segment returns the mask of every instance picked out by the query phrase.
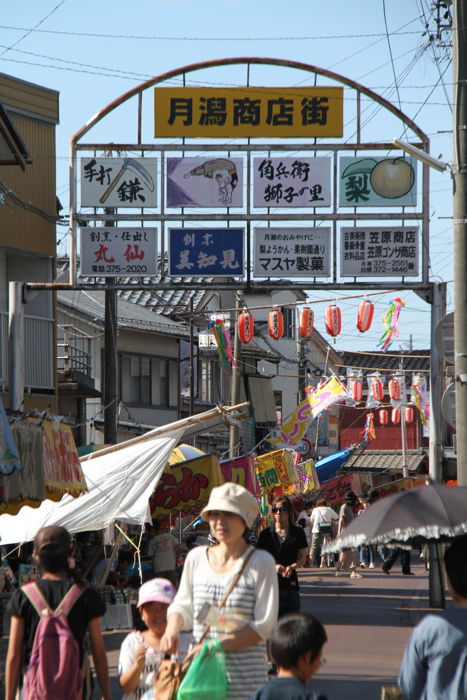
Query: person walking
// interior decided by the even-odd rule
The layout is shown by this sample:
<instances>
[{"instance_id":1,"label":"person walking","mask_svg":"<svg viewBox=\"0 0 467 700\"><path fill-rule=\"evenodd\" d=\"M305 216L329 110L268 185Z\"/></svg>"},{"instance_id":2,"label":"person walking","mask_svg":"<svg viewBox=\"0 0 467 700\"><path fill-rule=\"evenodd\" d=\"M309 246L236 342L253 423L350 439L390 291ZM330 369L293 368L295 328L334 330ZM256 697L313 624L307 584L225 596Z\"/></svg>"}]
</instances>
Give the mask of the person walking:
<instances>
[{"instance_id":1,"label":"person walking","mask_svg":"<svg viewBox=\"0 0 467 700\"><path fill-rule=\"evenodd\" d=\"M321 559L321 548L325 537L331 537L333 524L338 521L338 515L332 508L328 506L326 499L321 497L317 501L317 503L311 515L312 541L310 551L311 564L315 566L320 566ZM324 561L321 565L324 566Z\"/></svg>"},{"instance_id":2,"label":"person walking","mask_svg":"<svg viewBox=\"0 0 467 700\"><path fill-rule=\"evenodd\" d=\"M240 485L229 482L212 489L208 503L200 515L208 521L215 545L194 547L187 555L178 592L168 610L167 628L161 642L161 649L167 653L175 653L178 649L181 629L193 629L194 640L199 641L205 627L204 620L208 617L210 624L208 639L217 637L224 648L228 683L227 698L244 699L267 680L267 665L266 644L277 622L278 604L278 590L274 559L267 553L248 544L248 532L259 512L255 497ZM228 596L221 613L218 607L227 592L232 581L239 572L240 577Z\"/></svg>"},{"instance_id":3,"label":"person walking","mask_svg":"<svg viewBox=\"0 0 467 700\"><path fill-rule=\"evenodd\" d=\"M300 608L299 584L297 570L304 565L308 549L306 537L303 529L294 525L294 513L292 503L288 497L282 495L273 500L272 511L273 523L271 527L262 530L258 540L258 548L266 550L275 558L279 589L279 617L289 613L298 612Z\"/></svg>"},{"instance_id":4,"label":"person walking","mask_svg":"<svg viewBox=\"0 0 467 700\"><path fill-rule=\"evenodd\" d=\"M448 588L456 607L444 610L436 614L429 614L415 627L404 652L399 678L399 686L406 700L465 700L467 694L467 536L463 535L454 539L451 545L447 547L444 558Z\"/></svg>"},{"instance_id":5,"label":"person walking","mask_svg":"<svg viewBox=\"0 0 467 700\"><path fill-rule=\"evenodd\" d=\"M105 605L96 591L69 568L68 560L71 550L71 540L68 532L65 528L53 525L40 529L35 537L33 555L38 562L41 576L36 583L40 595L51 610L55 611L76 583L79 588L78 595L67 616L68 626L77 643L79 654L79 669L83 669L86 658L84 644L85 632L89 632L95 668L104 700L110 700L110 687L106 654L100 627L100 618L105 612ZM24 678L30 667L31 655L34 644L36 630L39 623L39 615L34 604L21 587L14 592L8 605L11 616L11 624L6 663L6 700L14 700L18 689L23 687ZM61 659L51 658L50 663L55 666L54 671L56 680L64 684L60 674L62 666L66 666ZM69 698L75 697L71 695L71 678ZM83 684L85 675L83 670L82 674ZM64 648L59 646L60 652Z\"/></svg>"},{"instance_id":6,"label":"person walking","mask_svg":"<svg viewBox=\"0 0 467 700\"><path fill-rule=\"evenodd\" d=\"M340 536L345 528L355 517L352 507L356 506L357 500L357 496L353 491L349 490L344 493L344 502L341 507L339 512L338 529L338 536ZM341 571L345 569L350 569L350 578L361 578L361 574L356 571L358 556L358 551L346 550L340 552L335 575L339 576Z\"/></svg>"}]
</instances>

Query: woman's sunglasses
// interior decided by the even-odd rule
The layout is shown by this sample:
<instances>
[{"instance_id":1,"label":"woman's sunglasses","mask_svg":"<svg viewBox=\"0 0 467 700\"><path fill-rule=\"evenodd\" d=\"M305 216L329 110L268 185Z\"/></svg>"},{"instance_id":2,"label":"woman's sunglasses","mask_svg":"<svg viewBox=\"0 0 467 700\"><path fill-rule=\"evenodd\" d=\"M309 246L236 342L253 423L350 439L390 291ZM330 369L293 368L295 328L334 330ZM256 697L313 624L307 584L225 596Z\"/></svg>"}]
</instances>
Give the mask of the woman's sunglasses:
<instances>
[{"instance_id":1,"label":"woman's sunglasses","mask_svg":"<svg viewBox=\"0 0 467 700\"><path fill-rule=\"evenodd\" d=\"M288 508L284 507L273 507L272 509L272 513L274 514L280 512L289 512Z\"/></svg>"}]
</instances>

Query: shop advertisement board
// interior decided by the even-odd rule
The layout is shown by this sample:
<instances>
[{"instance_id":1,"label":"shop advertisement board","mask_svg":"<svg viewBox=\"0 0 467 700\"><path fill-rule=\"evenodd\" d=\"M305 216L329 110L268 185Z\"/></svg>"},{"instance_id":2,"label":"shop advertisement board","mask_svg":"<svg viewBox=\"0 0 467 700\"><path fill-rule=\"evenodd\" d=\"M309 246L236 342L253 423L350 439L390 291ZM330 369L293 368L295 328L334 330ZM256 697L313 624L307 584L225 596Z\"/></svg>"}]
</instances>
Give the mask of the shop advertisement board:
<instances>
[{"instance_id":1,"label":"shop advertisement board","mask_svg":"<svg viewBox=\"0 0 467 700\"><path fill-rule=\"evenodd\" d=\"M407 206L415 207L417 202L417 180L416 176L417 168L415 159L407 156L401 157L375 157L371 156L357 157L350 157L344 156L339 159L339 206L346 206L370 207Z\"/></svg>"},{"instance_id":2,"label":"shop advertisement board","mask_svg":"<svg viewBox=\"0 0 467 700\"><path fill-rule=\"evenodd\" d=\"M343 133L343 87L311 87L270 87L219 88L201 87L154 87L154 134L155 138L164 137L247 138L254 137L291 138L314 137L341 137Z\"/></svg>"},{"instance_id":3,"label":"shop advertisement board","mask_svg":"<svg viewBox=\"0 0 467 700\"><path fill-rule=\"evenodd\" d=\"M244 269L244 228L170 228L168 232L169 236L169 276L201 276L205 277L216 276L228 276L243 277Z\"/></svg>"},{"instance_id":4,"label":"shop advertisement board","mask_svg":"<svg viewBox=\"0 0 467 700\"><path fill-rule=\"evenodd\" d=\"M157 265L156 261L157 253L157 228L89 227L82 227L80 233L81 250L80 271L81 276L128 276L157 275Z\"/></svg>"},{"instance_id":5,"label":"shop advertisement board","mask_svg":"<svg viewBox=\"0 0 467 700\"><path fill-rule=\"evenodd\" d=\"M166 189L167 207L243 207L243 159L220 156L204 157L180 158L167 158L166 167Z\"/></svg>"},{"instance_id":6,"label":"shop advertisement board","mask_svg":"<svg viewBox=\"0 0 467 700\"><path fill-rule=\"evenodd\" d=\"M331 227L294 228L290 227L255 227L254 232L254 276L259 277L329 277L331 273Z\"/></svg>"},{"instance_id":7,"label":"shop advertisement board","mask_svg":"<svg viewBox=\"0 0 467 700\"><path fill-rule=\"evenodd\" d=\"M419 272L419 232L418 227L391 226L379 227L362 227L341 227L340 232L340 255L341 259L340 274L344 277L378 277L417 276Z\"/></svg>"},{"instance_id":8,"label":"shop advertisement board","mask_svg":"<svg viewBox=\"0 0 467 700\"><path fill-rule=\"evenodd\" d=\"M157 207L156 178L157 158L132 158L128 157L102 158L81 158L81 207Z\"/></svg>"},{"instance_id":9,"label":"shop advertisement board","mask_svg":"<svg viewBox=\"0 0 467 700\"><path fill-rule=\"evenodd\" d=\"M302 157L253 158L253 169L254 207L327 207L331 205L331 159L327 157L308 158Z\"/></svg>"}]
</instances>

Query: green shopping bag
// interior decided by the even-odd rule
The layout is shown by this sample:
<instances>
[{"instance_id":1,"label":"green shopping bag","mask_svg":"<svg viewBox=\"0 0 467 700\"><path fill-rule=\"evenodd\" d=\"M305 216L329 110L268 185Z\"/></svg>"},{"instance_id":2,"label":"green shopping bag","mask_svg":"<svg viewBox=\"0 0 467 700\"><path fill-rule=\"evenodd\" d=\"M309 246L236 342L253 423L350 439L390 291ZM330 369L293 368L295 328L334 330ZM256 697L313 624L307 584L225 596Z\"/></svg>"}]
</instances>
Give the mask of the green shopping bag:
<instances>
[{"instance_id":1,"label":"green shopping bag","mask_svg":"<svg viewBox=\"0 0 467 700\"><path fill-rule=\"evenodd\" d=\"M218 639L205 641L199 654L191 663L184 677L177 694L177 700L194 700L198 698L205 700L225 700L227 689L227 677L224 650Z\"/></svg>"}]
</instances>

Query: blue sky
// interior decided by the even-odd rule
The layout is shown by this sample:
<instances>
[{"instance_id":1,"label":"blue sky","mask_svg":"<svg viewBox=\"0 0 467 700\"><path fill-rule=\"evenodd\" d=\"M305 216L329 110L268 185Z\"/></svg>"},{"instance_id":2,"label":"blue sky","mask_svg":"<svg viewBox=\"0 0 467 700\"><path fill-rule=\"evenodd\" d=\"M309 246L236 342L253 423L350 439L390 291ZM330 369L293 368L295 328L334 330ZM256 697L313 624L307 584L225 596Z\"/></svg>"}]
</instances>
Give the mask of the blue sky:
<instances>
[{"instance_id":1,"label":"blue sky","mask_svg":"<svg viewBox=\"0 0 467 700\"><path fill-rule=\"evenodd\" d=\"M57 192L63 204L68 203L68 153L70 137L96 112L123 93L153 75L199 61L238 56L261 56L301 61L335 71L367 86L397 105L430 136L432 154L451 161L451 70L447 57L451 50L430 45L423 33L426 23L433 30L428 0L362 0L319 3L314 0L247 0L220 2L212 0L134 0L132 4L121 0L24 0L20 3L3 3L0 15L0 71L60 91L60 124L57 129ZM449 171L442 174L431 170L430 245L431 260L430 277L434 280L452 280L452 189ZM430 308L410 292L402 296L407 304L400 317L400 339L395 341L392 349L428 347ZM373 351L382 332L381 320L391 296L378 299L372 330L360 338L355 328L356 299L341 301L344 329L335 347ZM379 112L369 119L367 134L376 140L390 141L396 135ZM224 68L205 78L223 84L234 84L240 77L233 69ZM111 127L123 134L131 113L116 116ZM284 72L264 75L269 84L282 85ZM58 238L65 247L64 230L59 230ZM448 287L448 303L452 301L452 282ZM297 73L296 85L306 76ZM256 73L257 85L263 77ZM108 141L117 139L109 132Z\"/></svg>"}]
</instances>

